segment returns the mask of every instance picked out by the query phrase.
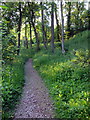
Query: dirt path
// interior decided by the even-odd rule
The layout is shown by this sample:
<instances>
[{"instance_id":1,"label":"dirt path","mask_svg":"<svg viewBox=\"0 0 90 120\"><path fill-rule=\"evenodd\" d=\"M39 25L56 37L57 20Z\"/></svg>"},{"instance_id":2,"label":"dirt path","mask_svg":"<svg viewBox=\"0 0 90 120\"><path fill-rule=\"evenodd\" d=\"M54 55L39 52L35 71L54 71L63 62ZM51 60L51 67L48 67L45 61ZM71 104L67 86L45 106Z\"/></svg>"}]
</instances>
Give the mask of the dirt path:
<instances>
[{"instance_id":1,"label":"dirt path","mask_svg":"<svg viewBox=\"0 0 90 120\"><path fill-rule=\"evenodd\" d=\"M32 65L32 61L33 60L29 59L25 66L25 84L23 92L21 101L20 102L19 107L18 105L16 111L15 115L15 119L13 120L16 120L16 118L53 118L53 104L52 106L50 98L48 92L48 91L40 77L37 72L33 67Z\"/></svg>"}]
</instances>

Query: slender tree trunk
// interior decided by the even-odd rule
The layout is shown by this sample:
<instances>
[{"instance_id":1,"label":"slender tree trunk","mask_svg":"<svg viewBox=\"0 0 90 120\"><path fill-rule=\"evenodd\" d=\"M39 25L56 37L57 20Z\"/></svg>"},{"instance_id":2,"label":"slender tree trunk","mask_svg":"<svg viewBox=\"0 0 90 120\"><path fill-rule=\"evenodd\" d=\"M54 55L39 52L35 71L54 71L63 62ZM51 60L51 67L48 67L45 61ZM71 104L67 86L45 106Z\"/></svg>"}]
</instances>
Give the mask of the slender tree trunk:
<instances>
[{"instance_id":1,"label":"slender tree trunk","mask_svg":"<svg viewBox=\"0 0 90 120\"><path fill-rule=\"evenodd\" d=\"M57 27L57 38L59 42L60 40L60 29L59 22L57 14L57 5L55 8L55 14Z\"/></svg>"},{"instance_id":2,"label":"slender tree trunk","mask_svg":"<svg viewBox=\"0 0 90 120\"><path fill-rule=\"evenodd\" d=\"M65 53L64 44L64 22L63 13L63 9L62 0L61 1L61 15L62 27L62 53L64 54Z\"/></svg>"},{"instance_id":3,"label":"slender tree trunk","mask_svg":"<svg viewBox=\"0 0 90 120\"><path fill-rule=\"evenodd\" d=\"M29 1L28 3L29 10L30 20L31 24L32 22L32 27L33 27L36 39L37 47L37 51L40 50L40 44L37 31L35 25L35 16L33 10L34 9L30 10L31 5L30 7ZM32 2L32 4L33 4L33 3Z\"/></svg>"},{"instance_id":4,"label":"slender tree trunk","mask_svg":"<svg viewBox=\"0 0 90 120\"><path fill-rule=\"evenodd\" d=\"M28 50L28 45L27 34L27 25L25 20L25 39L26 47Z\"/></svg>"},{"instance_id":5,"label":"slender tree trunk","mask_svg":"<svg viewBox=\"0 0 90 120\"><path fill-rule=\"evenodd\" d=\"M33 21L30 22L32 22L32 26L33 26L36 39L37 47L37 51L40 50L40 45L38 37L38 33L37 33L35 25Z\"/></svg>"},{"instance_id":6,"label":"slender tree trunk","mask_svg":"<svg viewBox=\"0 0 90 120\"><path fill-rule=\"evenodd\" d=\"M19 56L20 48L20 40L21 30L22 18L21 6L21 2L19 2L19 16L18 29L18 48L17 53Z\"/></svg>"},{"instance_id":7,"label":"slender tree trunk","mask_svg":"<svg viewBox=\"0 0 90 120\"><path fill-rule=\"evenodd\" d=\"M30 48L32 48L32 34L31 23L29 21L30 31Z\"/></svg>"},{"instance_id":8,"label":"slender tree trunk","mask_svg":"<svg viewBox=\"0 0 90 120\"><path fill-rule=\"evenodd\" d=\"M45 27L45 32L46 44L47 46L47 29Z\"/></svg>"},{"instance_id":9,"label":"slender tree trunk","mask_svg":"<svg viewBox=\"0 0 90 120\"><path fill-rule=\"evenodd\" d=\"M52 1L52 5L51 8L52 6L51 10L52 8L51 13L51 43L52 53L54 53L54 3Z\"/></svg>"},{"instance_id":10,"label":"slender tree trunk","mask_svg":"<svg viewBox=\"0 0 90 120\"><path fill-rule=\"evenodd\" d=\"M67 39L69 39L71 35L70 26L71 28L71 2L68 2L68 10L67 23L67 30L68 34L67 35Z\"/></svg>"},{"instance_id":11,"label":"slender tree trunk","mask_svg":"<svg viewBox=\"0 0 90 120\"><path fill-rule=\"evenodd\" d=\"M45 27L45 31L46 43L47 47L48 45L48 41L47 38L48 40L47 36L47 32L48 30L47 29L49 28Z\"/></svg>"},{"instance_id":12,"label":"slender tree trunk","mask_svg":"<svg viewBox=\"0 0 90 120\"><path fill-rule=\"evenodd\" d=\"M27 14L26 11L26 2L25 5L25 44L27 49L28 49L28 45L27 32L27 27L26 14Z\"/></svg>"},{"instance_id":13,"label":"slender tree trunk","mask_svg":"<svg viewBox=\"0 0 90 120\"><path fill-rule=\"evenodd\" d=\"M42 21L42 33L44 46L47 50L46 40L46 37L44 25L44 18L43 9L43 5L41 1L41 9Z\"/></svg>"}]
</instances>

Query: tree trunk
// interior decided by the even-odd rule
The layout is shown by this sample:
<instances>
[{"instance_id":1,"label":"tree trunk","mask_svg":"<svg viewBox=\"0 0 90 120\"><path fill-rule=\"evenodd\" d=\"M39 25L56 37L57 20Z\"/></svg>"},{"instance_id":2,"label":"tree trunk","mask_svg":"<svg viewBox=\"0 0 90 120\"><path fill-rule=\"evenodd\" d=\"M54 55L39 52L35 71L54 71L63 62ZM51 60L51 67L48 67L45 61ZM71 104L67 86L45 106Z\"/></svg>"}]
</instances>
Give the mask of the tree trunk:
<instances>
[{"instance_id":1,"label":"tree trunk","mask_svg":"<svg viewBox=\"0 0 90 120\"><path fill-rule=\"evenodd\" d=\"M48 39L47 35L48 31L48 29L45 25L45 31L46 43L47 47L48 45Z\"/></svg>"},{"instance_id":2,"label":"tree trunk","mask_svg":"<svg viewBox=\"0 0 90 120\"><path fill-rule=\"evenodd\" d=\"M25 44L27 49L28 49L28 45L27 34L27 25L26 22L27 24L26 17L26 13L27 15L26 10L26 2L25 4Z\"/></svg>"},{"instance_id":3,"label":"tree trunk","mask_svg":"<svg viewBox=\"0 0 90 120\"><path fill-rule=\"evenodd\" d=\"M18 46L17 55L19 55L20 49L20 40L21 30L22 18L21 6L21 2L19 2L19 14L20 18L19 16L18 29Z\"/></svg>"},{"instance_id":4,"label":"tree trunk","mask_svg":"<svg viewBox=\"0 0 90 120\"><path fill-rule=\"evenodd\" d=\"M27 34L27 25L25 20L25 44L27 49L28 49L28 45Z\"/></svg>"},{"instance_id":5,"label":"tree trunk","mask_svg":"<svg viewBox=\"0 0 90 120\"><path fill-rule=\"evenodd\" d=\"M35 25L33 21L31 20L33 28L34 28L34 31L36 39L37 47L37 51L40 50L40 46L38 45L40 45L38 37L38 33L37 33Z\"/></svg>"},{"instance_id":6,"label":"tree trunk","mask_svg":"<svg viewBox=\"0 0 90 120\"><path fill-rule=\"evenodd\" d=\"M28 3L29 10L30 20L31 24L32 22L32 27L33 27L36 39L37 47L37 51L40 50L40 44L37 31L35 25L35 16L33 10L34 9L30 10L31 5L30 7L29 1ZM33 20L34 18L34 22ZM33 4L33 3L32 2L32 4Z\"/></svg>"},{"instance_id":7,"label":"tree trunk","mask_svg":"<svg viewBox=\"0 0 90 120\"><path fill-rule=\"evenodd\" d=\"M31 27L31 23L29 21L30 31L30 48L32 48L32 32Z\"/></svg>"},{"instance_id":8,"label":"tree trunk","mask_svg":"<svg viewBox=\"0 0 90 120\"><path fill-rule=\"evenodd\" d=\"M46 37L44 25L44 20L43 9L43 5L41 1L40 5L41 3L41 9L42 21L42 31L43 41L45 49L47 49L46 40L47 42Z\"/></svg>"},{"instance_id":9,"label":"tree trunk","mask_svg":"<svg viewBox=\"0 0 90 120\"><path fill-rule=\"evenodd\" d=\"M59 22L57 14L57 5L55 8L55 14L57 27L57 38L59 42L60 40L60 29Z\"/></svg>"},{"instance_id":10,"label":"tree trunk","mask_svg":"<svg viewBox=\"0 0 90 120\"><path fill-rule=\"evenodd\" d=\"M52 6L51 11L51 43L52 53L54 53L54 3L52 1L52 5L51 8Z\"/></svg>"},{"instance_id":11,"label":"tree trunk","mask_svg":"<svg viewBox=\"0 0 90 120\"><path fill-rule=\"evenodd\" d=\"M64 22L63 13L63 9L62 0L61 1L61 15L62 27L62 53L64 54L65 53L64 44Z\"/></svg>"}]
</instances>

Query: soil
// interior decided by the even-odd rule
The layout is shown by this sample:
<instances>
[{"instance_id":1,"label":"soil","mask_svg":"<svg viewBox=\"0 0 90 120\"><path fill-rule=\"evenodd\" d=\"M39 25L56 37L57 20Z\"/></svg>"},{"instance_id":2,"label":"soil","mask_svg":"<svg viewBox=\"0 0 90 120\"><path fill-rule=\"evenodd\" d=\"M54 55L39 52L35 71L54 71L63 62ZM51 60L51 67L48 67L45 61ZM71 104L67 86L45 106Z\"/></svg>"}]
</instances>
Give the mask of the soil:
<instances>
[{"instance_id":1,"label":"soil","mask_svg":"<svg viewBox=\"0 0 90 120\"><path fill-rule=\"evenodd\" d=\"M54 116L54 109L51 98L50 98L48 89L46 88L44 83L43 81L37 72L33 67L32 59L29 59L27 63L25 65L25 87L24 85L22 96L20 102L17 106L16 109L15 116L14 120L17 120L19 118L53 118Z\"/></svg>"}]
</instances>

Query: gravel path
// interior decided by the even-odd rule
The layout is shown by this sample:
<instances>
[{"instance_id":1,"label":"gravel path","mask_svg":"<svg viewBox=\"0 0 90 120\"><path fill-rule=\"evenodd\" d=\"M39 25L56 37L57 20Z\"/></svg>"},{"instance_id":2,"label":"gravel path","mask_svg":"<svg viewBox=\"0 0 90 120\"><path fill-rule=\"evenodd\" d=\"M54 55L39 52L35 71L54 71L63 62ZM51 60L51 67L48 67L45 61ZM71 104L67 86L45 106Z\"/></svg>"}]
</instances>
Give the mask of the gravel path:
<instances>
[{"instance_id":1,"label":"gravel path","mask_svg":"<svg viewBox=\"0 0 90 120\"><path fill-rule=\"evenodd\" d=\"M23 91L22 97L20 103L17 107L15 115L15 119L13 120L17 120L17 118L51 118L55 117L53 115L54 112L53 111L53 106L49 96L48 91L40 77L35 69L33 68L32 61L30 58L27 63L25 65L25 85Z\"/></svg>"}]
</instances>

